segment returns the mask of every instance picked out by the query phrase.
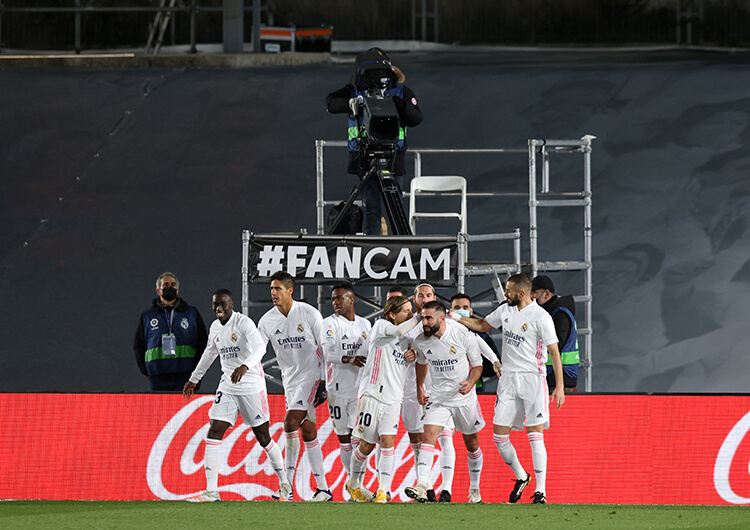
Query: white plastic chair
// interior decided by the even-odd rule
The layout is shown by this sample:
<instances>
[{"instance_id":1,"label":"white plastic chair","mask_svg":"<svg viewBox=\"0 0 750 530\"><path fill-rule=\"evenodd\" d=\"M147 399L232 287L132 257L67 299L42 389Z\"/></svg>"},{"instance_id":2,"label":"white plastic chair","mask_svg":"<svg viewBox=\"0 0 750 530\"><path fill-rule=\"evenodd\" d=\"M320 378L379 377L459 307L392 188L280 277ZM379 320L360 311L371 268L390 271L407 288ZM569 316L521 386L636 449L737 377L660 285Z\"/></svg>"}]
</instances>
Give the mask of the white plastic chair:
<instances>
[{"instance_id":1,"label":"white plastic chair","mask_svg":"<svg viewBox=\"0 0 750 530\"><path fill-rule=\"evenodd\" d=\"M411 179L410 192L409 221L412 233L416 234L416 219L457 219L460 223L460 231L465 234L467 233L467 212L466 181L464 177L458 176L422 176ZM416 211L416 202L418 195L422 192L439 193L456 192L460 192L460 212L420 212Z\"/></svg>"}]
</instances>

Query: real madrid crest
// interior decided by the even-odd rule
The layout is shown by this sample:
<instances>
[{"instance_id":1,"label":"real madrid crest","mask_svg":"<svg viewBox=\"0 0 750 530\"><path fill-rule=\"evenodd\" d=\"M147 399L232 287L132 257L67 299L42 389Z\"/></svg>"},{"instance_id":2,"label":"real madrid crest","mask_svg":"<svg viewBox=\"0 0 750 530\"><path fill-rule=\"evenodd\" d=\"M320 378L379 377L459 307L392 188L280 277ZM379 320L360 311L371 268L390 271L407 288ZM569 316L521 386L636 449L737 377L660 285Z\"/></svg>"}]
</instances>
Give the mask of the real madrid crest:
<instances>
[{"instance_id":1,"label":"real madrid crest","mask_svg":"<svg viewBox=\"0 0 750 530\"><path fill-rule=\"evenodd\" d=\"M364 330L362 333L362 338L363 340L367 340L367 334Z\"/></svg>"},{"instance_id":2,"label":"real madrid crest","mask_svg":"<svg viewBox=\"0 0 750 530\"><path fill-rule=\"evenodd\" d=\"M524 332L527 331L528 327L526 323L525 323L521 326L521 330Z\"/></svg>"},{"instance_id":3,"label":"real madrid crest","mask_svg":"<svg viewBox=\"0 0 750 530\"><path fill-rule=\"evenodd\" d=\"M299 333L303 333L304 332L304 328L301 323L299 324L298 325L297 330Z\"/></svg>"},{"instance_id":4,"label":"real madrid crest","mask_svg":"<svg viewBox=\"0 0 750 530\"><path fill-rule=\"evenodd\" d=\"M451 346L449 350L449 352L451 355L455 355L457 350L456 350L455 346Z\"/></svg>"},{"instance_id":5,"label":"real madrid crest","mask_svg":"<svg viewBox=\"0 0 750 530\"><path fill-rule=\"evenodd\" d=\"M189 327L189 322L187 318L183 318L181 321L180 325L183 329L187 330Z\"/></svg>"},{"instance_id":6,"label":"real madrid crest","mask_svg":"<svg viewBox=\"0 0 750 530\"><path fill-rule=\"evenodd\" d=\"M236 333L232 333L231 338L232 341L235 342L238 340L238 337Z\"/></svg>"}]
</instances>

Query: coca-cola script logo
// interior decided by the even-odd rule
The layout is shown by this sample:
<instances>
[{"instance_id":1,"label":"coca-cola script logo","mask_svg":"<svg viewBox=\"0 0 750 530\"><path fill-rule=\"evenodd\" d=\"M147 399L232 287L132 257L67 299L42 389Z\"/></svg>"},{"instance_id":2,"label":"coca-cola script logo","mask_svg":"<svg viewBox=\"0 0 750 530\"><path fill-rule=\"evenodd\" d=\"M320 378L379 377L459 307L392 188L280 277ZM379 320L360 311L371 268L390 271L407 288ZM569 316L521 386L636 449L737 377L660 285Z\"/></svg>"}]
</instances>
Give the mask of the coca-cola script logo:
<instances>
[{"instance_id":1,"label":"coca-cola script logo","mask_svg":"<svg viewBox=\"0 0 750 530\"><path fill-rule=\"evenodd\" d=\"M214 397L206 396L192 399L166 423L152 445L147 464L147 480L150 490L157 498L165 500L181 500L198 494L205 489L205 477L203 467L203 442L208 431L208 406ZM222 442L222 457L219 475L219 491L233 494L226 498L257 499L270 499L270 494L278 489L278 480L262 447L257 443L251 428L238 420L238 424L226 434ZM318 429L318 440L323 448L326 477L336 499L342 500L346 474L341 463L338 439L333 432L332 421L328 418ZM391 489L394 499L408 500L402 489L414 484L416 478L408 435L403 434L396 445L394 476ZM315 491L315 482L306 459L303 455L298 461L294 487L296 500L310 499ZM285 445L282 421L269 426L270 434L285 452ZM371 489L377 487L374 465L375 458L371 456L365 485ZM437 482L440 468L437 457L431 473L433 482Z\"/></svg>"},{"instance_id":2,"label":"coca-cola script logo","mask_svg":"<svg viewBox=\"0 0 750 530\"><path fill-rule=\"evenodd\" d=\"M714 468L714 483L717 493L727 502L734 504L745 504L750 503L750 498L741 496L734 491L730 483L730 473L734 459L740 445L750 430L750 411L744 417L739 420L729 433L722 444L717 456ZM750 460L748 463L747 474L742 482L748 484L747 480L750 476ZM739 472L744 473L745 469Z\"/></svg>"}]
</instances>

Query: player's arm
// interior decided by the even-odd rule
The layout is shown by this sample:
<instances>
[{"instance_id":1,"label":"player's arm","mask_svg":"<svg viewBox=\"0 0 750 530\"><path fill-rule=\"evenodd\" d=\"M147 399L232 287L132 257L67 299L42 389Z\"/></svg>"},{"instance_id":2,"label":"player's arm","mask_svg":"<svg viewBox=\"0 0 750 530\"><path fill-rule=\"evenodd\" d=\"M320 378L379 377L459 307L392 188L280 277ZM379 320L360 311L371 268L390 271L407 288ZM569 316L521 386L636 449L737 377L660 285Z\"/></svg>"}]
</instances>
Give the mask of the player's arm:
<instances>
[{"instance_id":1,"label":"player's arm","mask_svg":"<svg viewBox=\"0 0 750 530\"><path fill-rule=\"evenodd\" d=\"M311 316L309 324L318 347L316 353L318 357L319 371L320 369L319 379L325 386L326 374L326 364L322 347L323 337L323 318L319 311L311 306L310 316Z\"/></svg>"},{"instance_id":2,"label":"player's arm","mask_svg":"<svg viewBox=\"0 0 750 530\"><path fill-rule=\"evenodd\" d=\"M428 401L429 396L426 395L424 388L424 384L428 369L426 356L419 351L417 351L417 357L415 365L416 374L417 396L418 402L422 405L426 405Z\"/></svg>"},{"instance_id":3,"label":"player's arm","mask_svg":"<svg viewBox=\"0 0 750 530\"><path fill-rule=\"evenodd\" d=\"M552 343L547 346L548 353L550 356L555 376L556 385L551 395L550 401L556 400L556 408L560 409L565 400L564 386L563 371L560 352L557 343Z\"/></svg>"},{"instance_id":4,"label":"player's arm","mask_svg":"<svg viewBox=\"0 0 750 530\"><path fill-rule=\"evenodd\" d=\"M207 345L201 358L197 366L196 366L189 379L185 384L183 388L183 396L188 399L191 397L196 386L201 380L218 355L218 349L215 345L215 332L212 331L209 335Z\"/></svg>"},{"instance_id":5,"label":"player's arm","mask_svg":"<svg viewBox=\"0 0 750 530\"><path fill-rule=\"evenodd\" d=\"M462 338L462 342L466 351L467 358L471 366L468 379L460 383L459 394L466 395L474 388L482 373L483 369L480 351L478 341L479 337L469 332L464 332Z\"/></svg>"},{"instance_id":6,"label":"player's arm","mask_svg":"<svg viewBox=\"0 0 750 530\"><path fill-rule=\"evenodd\" d=\"M245 357L241 360L241 364L235 369L231 375L231 380L234 384L239 383L242 378L248 371L250 367L260 363L262 358L265 353L265 342L251 319L243 319L243 332L248 338L248 349L245 353Z\"/></svg>"},{"instance_id":7,"label":"player's arm","mask_svg":"<svg viewBox=\"0 0 750 530\"><path fill-rule=\"evenodd\" d=\"M409 319L397 326L391 324L384 327L384 334L390 337L400 337L404 335L410 331L418 325L421 321L421 317L416 313L411 319Z\"/></svg>"},{"instance_id":8,"label":"player's arm","mask_svg":"<svg viewBox=\"0 0 750 530\"><path fill-rule=\"evenodd\" d=\"M500 377L501 373L501 363L496 353L492 350L490 346L483 338L478 335L472 333L476 340L477 346L480 354L491 362L497 376Z\"/></svg>"},{"instance_id":9,"label":"player's arm","mask_svg":"<svg viewBox=\"0 0 750 530\"><path fill-rule=\"evenodd\" d=\"M476 332L481 332L485 333L495 328L488 323L486 319L480 319L469 317L465 317L460 315L456 313L451 312L449 317L465 326L469 329Z\"/></svg>"}]
</instances>

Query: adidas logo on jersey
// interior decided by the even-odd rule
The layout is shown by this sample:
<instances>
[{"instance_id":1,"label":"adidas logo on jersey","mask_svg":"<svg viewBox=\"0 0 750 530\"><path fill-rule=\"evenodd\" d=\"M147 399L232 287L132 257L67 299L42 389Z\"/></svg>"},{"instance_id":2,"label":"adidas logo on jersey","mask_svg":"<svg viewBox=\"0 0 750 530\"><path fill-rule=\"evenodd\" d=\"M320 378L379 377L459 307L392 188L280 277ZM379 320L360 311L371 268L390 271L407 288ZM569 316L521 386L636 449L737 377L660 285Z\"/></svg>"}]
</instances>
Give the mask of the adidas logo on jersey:
<instances>
[{"instance_id":1,"label":"adidas logo on jersey","mask_svg":"<svg viewBox=\"0 0 750 530\"><path fill-rule=\"evenodd\" d=\"M480 422L477 420L476 419L474 426L476 426L480 425Z\"/></svg>"},{"instance_id":2,"label":"adidas logo on jersey","mask_svg":"<svg viewBox=\"0 0 750 530\"><path fill-rule=\"evenodd\" d=\"M275 333L277 335L281 334L281 331L277 329Z\"/></svg>"},{"instance_id":3,"label":"adidas logo on jersey","mask_svg":"<svg viewBox=\"0 0 750 530\"><path fill-rule=\"evenodd\" d=\"M542 413L538 413L536 417L539 418L543 418L543 414Z\"/></svg>"},{"instance_id":4,"label":"adidas logo on jersey","mask_svg":"<svg viewBox=\"0 0 750 530\"><path fill-rule=\"evenodd\" d=\"M301 400L300 400L295 404L299 405L303 405L303 401Z\"/></svg>"},{"instance_id":5,"label":"adidas logo on jersey","mask_svg":"<svg viewBox=\"0 0 750 530\"><path fill-rule=\"evenodd\" d=\"M429 349L424 353L427 355L432 355L431 349L430 351Z\"/></svg>"},{"instance_id":6,"label":"adidas logo on jersey","mask_svg":"<svg viewBox=\"0 0 750 530\"><path fill-rule=\"evenodd\" d=\"M256 420L261 419L261 415L257 414L255 418Z\"/></svg>"},{"instance_id":7,"label":"adidas logo on jersey","mask_svg":"<svg viewBox=\"0 0 750 530\"><path fill-rule=\"evenodd\" d=\"M342 340L348 340L348 337L345 333L342 337Z\"/></svg>"}]
</instances>

